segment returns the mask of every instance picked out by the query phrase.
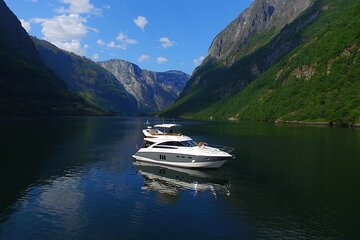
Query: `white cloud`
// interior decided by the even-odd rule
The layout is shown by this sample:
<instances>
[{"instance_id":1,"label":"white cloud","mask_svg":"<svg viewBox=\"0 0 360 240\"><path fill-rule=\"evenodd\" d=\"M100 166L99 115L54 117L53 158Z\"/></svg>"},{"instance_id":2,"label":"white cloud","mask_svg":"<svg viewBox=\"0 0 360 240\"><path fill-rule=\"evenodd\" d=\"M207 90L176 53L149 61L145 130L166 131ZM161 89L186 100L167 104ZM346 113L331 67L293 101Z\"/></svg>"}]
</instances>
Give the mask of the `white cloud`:
<instances>
[{"instance_id":1,"label":"white cloud","mask_svg":"<svg viewBox=\"0 0 360 240\"><path fill-rule=\"evenodd\" d=\"M201 56L197 58L193 60L193 61L196 66L200 65L205 58L204 56Z\"/></svg>"},{"instance_id":2,"label":"white cloud","mask_svg":"<svg viewBox=\"0 0 360 240\"><path fill-rule=\"evenodd\" d=\"M82 46L81 41L90 31L98 32L98 30L87 25L87 20L84 15L88 16L90 14L101 15L101 9L97 8L88 0L57 0L61 3L65 5L56 10L62 14L49 18L37 18L31 19L30 23L37 23L41 25L41 30L44 39L54 44L60 48L82 55L86 54L86 50L90 47L86 44ZM96 41L99 45L102 43ZM106 45L103 41L102 45Z\"/></svg>"},{"instance_id":3,"label":"white cloud","mask_svg":"<svg viewBox=\"0 0 360 240\"><path fill-rule=\"evenodd\" d=\"M127 50L128 45L133 45L138 43L138 41L137 40L128 38L126 34L120 32L116 38L116 40L120 43L118 44L114 41L109 42L107 45L110 48L116 48L124 50ZM97 41L98 45L102 45L106 44L101 40L99 40Z\"/></svg>"},{"instance_id":4,"label":"white cloud","mask_svg":"<svg viewBox=\"0 0 360 240\"><path fill-rule=\"evenodd\" d=\"M150 60L150 56L146 55L142 54L144 55L141 55L138 59L139 62L148 62Z\"/></svg>"},{"instance_id":5,"label":"white cloud","mask_svg":"<svg viewBox=\"0 0 360 240\"><path fill-rule=\"evenodd\" d=\"M21 24L24 29L29 33L31 32L31 26L30 22L27 21L23 19L20 19Z\"/></svg>"},{"instance_id":6,"label":"white cloud","mask_svg":"<svg viewBox=\"0 0 360 240\"><path fill-rule=\"evenodd\" d=\"M90 28L85 25L87 19L82 17L78 14L70 14L68 15L64 15L54 16L53 18L47 19L38 18L32 19L32 22L39 23L42 27L41 31L45 40L49 41L59 47L65 50L77 53L77 54L84 55L86 52L86 46L81 46L81 39L87 35L89 29L94 30L95 29Z\"/></svg>"},{"instance_id":7,"label":"white cloud","mask_svg":"<svg viewBox=\"0 0 360 240\"><path fill-rule=\"evenodd\" d=\"M86 19L82 17L77 14L70 14L68 15L64 15L56 16L50 19L46 19L36 18L32 20L35 22L40 23L42 27L41 31L45 39L52 42L55 41L67 41L75 39L80 39L87 35L88 29L86 25L84 25Z\"/></svg>"},{"instance_id":8,"label":"white cloud","mask_svg":"<svg viewBox=\"0 0 360 240\"><path fill-rule=\"evenodd\" d=\"M125 50L127 50L128 45L133 45L138 43L139 42L135 39L128 38L126 34L120 32L116 38L116 41L112 41L108 43L105 43L103 40L99 39L96 42L96 44L101 46L105 46L105 45L110 48L115 48Z\"/></svg>"},{"instance_id":9,"label":"white cloud","mask_svg":"<svg viewBox=\"0 0 360 240\"><path fill-rule=\"evenodd\" d=\"M99 39L96 41L96 44L100 45L101 46L107 45L106 44L103 40Z\"/></svg>"},{"instance_id":10,"label":"white cloud","mask_svg":"<svg viewBox=\"0 0 360 240\"><path fill-rule=\"evenodd\" d=\"M147 17L142 16L138 16L135 20L134 18L134 23L140 28L143 30L144 30L145 26L149 23L146 18Z\"/></svg>"},{"instance_id":11,"label":"white cloud","mask_svg":"<svg viewBox=\"0 0 360 240\"><path fill-rule=\"evenodd\" d=\"M94 53L91 58L91 59L95 61L99 59L99 55L96 53Z\"/></svg>"},{"instance_id":12,"label":"white cloud","mask_svg":"<svg viewBox=\"0 0 360 240\"><path fill-rule=\"evenodd\" d=\"M161 56L157 58L156 61L158 64L163 64L169 60L165 57Z\"/></svg>"},{"instance_id":13,"label":"white cloud","mask_svg":"<svg viewBox=\"0 0 360 240\"><path fill-rule=\"evenodd\" d=\"M110 41L112 42L109 42L107 46L110 48L115 48L116 45L114 41Z\"/></svg>"},{"instance_id":14,"label":"white cloud","mask_svg":"<svg viewBox=\"0 0 360 240\"><path fill-rule=\"evenodd\" d=\"M132 45L137 44L137 40L128 38L126 34L122 33L119 33L117 37L115 38L119 41L125 45Z\"/></svg>"},{"instance_id":15,"label":"white cloud","mask_svg":"<svg viewBox=\"0 0 360 240\"><path fill-rule=\"evenodd\" d=\"M87 29L95 32L95 33L99 33L99 30L98 29L87 26Z\"/></svg>"},{"instance_id":16,"label":"white cloud","mask_svg":"<svg viewBox=\"0 0 360 240\"><path fill-rule=\"evenodd\" d=\"M118 44L117 44L113 41L112 41L108 43L107 46L107 47L111 48L115 48L119 49L126 50L126 47L122 46L124 45Z\"/></svg>"},{"instance_id":17,"label":"white cloud","mask_svg":"<svg viewBox=\"0 0 360 240\"><path fill-rule=\"evenodd\" d=\"M64 41L59 41L51 42L58 47L67 51L68 51L81 55L85 55L87 47L86 48L86 44L84 47L82 46L80 41L78 40L73 40L69 41L66 42Z\"/></svg>"},{"instance_id":18,"label":"white cloud","mask_svg":"<svg viewBox=\"0 0 360 240\"><path fill-rule=\"evenodd\" d=\"M62 3L69 4L69 9L66 9L63 7L57 10L61 13L70 13L77 14L86 13L90 13L95 10L95 8L93 4L91 4L89 0L60 0Z\"/></svg>"},{"instance_id":19,"label":"white cloud","mask_svg":"<svg viewBox=\"0 0 360 240\"><path fill-rule=\"evenodd\" d=\"M62 14L68 13L68 9L67 11L63 6L55 10L57 13Z\"/></svg>"},{"instance_id":20,"label":"white cloud","mask_svg":"<svg viewBox=\"0 0 360 240\"><path fill-rule=\"evenodd\" d=\"M107 5L103 5L102 7L103 9L107 9L107 10L111 9L111 7L108 3Z\"/></svg>"},{"instance_id":21,"label":"white cloud","mask_svg":"<svg viewBox=\"0 0 360 240\"><path fill-rule=\"evenodd\" d=\"M170 39L166 37L163 37L159 39L160 44L161 42L161 47L165 49L166 48L168 48L173 46L177 43L175 41L171 41Z\"/></svg>"}]
</instances>

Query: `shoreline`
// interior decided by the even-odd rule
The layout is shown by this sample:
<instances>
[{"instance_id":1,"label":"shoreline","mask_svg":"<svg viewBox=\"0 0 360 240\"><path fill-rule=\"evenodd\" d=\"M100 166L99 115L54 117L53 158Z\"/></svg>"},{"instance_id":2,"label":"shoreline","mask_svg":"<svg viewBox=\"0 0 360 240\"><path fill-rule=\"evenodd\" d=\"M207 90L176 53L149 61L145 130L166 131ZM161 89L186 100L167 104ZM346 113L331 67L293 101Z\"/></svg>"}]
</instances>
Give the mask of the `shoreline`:
<instances>
[{"instance_id":1,"label":"shoreline","mask_svg":"<svg viewBox=\"0 0 360 240\"><path fill-rule=\"evenodd\" d=\"M347 124L332 122L333 121L325 122L310 122L306 121L290 120L285 121L283 120L277 120L273 121L269 121L268 122L272 122L276 124L288 124L293 125L312 126L318 126L337 127L344 127L349 128L360 129L360 123L347 123ZM231 117L232 118L227 118L226 120L231 122L240 121L242 120L237 118ZM262 122L267 122L267 121L259 121ZM251 121L255 121L253 120L248 120Z\"/></svg>"},{"instance_id":2,"label":"shoreline","mask_svg":"<svg viewBox=\"0 0 360 240\"><path fill-rule=\"evenodd\" d=\"M356 128L360 128L360 123L350 124L341 124L334 122L312 122L300 121L292 120L294 121L290 121L276 122L275 120L275 123L281 123L297 125L301 125L318 126L339 127Z\"/></svg>"}]
</instances>

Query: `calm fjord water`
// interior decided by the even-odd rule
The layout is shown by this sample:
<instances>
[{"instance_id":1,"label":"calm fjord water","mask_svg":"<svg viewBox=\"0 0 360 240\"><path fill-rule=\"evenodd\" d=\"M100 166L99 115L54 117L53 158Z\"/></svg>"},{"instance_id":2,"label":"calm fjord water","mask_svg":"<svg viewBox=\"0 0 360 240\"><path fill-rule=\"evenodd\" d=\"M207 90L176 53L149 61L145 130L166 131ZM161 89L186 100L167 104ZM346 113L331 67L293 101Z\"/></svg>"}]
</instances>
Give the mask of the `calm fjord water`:
<instances>
[{"instance_id":1,"label":"calm fjord water","mask_svg":"<svg viewBox=\"0 0 360 240\"><path fill-rule=\"evenodd\" d=\"M217 170L198 170L172 169L150 165L135 165L131 156L135 151L135 146L142 143L141 130L146 119L138 118L55 118L45 119L17 118L0 120L0 239L200 239L359 239L360 205L360 131L351 129L291 126L278 126L273 124L244 122L238 123L183 121L183 132L197 140L234 147L236 158Z\"/></svg>"}]
</instances>

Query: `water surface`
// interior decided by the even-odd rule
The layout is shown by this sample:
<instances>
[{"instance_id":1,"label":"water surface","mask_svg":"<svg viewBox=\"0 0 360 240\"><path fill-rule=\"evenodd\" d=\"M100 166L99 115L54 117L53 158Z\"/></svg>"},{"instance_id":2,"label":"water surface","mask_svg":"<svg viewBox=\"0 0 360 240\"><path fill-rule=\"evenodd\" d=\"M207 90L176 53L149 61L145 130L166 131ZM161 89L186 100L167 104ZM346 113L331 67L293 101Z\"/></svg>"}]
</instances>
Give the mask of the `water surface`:
<instances>
[{"instance_id":1,"label":"water surface","mask_svg":"<svg viewBox=\"0 0 360 240\"><path fill-rule=\"evenodd\" d=\"M236 158L217 170L195 170L168 168L144 164L135 164L132 156L142 141L141 130L146 119L140 118L110 118L13 118L0 120L0 239L196 239L202 238L216 239L357 239L360 235L359 225L360 217L360 131L352 129L277 125L266 123L241 122L237 123L217 122L179 121L184 125L182 131L196 140L235 147ZM153 123L159 123L158 119L151 119Z\"/></svg>"}]
</instances>

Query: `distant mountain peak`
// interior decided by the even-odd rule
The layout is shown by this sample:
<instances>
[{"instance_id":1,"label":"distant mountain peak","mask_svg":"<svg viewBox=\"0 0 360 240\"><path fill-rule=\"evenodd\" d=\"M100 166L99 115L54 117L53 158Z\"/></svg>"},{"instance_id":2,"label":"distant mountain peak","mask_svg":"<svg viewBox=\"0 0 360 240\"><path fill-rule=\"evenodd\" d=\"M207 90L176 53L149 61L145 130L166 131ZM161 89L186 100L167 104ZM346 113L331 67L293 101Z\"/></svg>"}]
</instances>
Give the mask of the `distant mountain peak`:
<instances>
[{"instance_id":1,"label":"distant mountain peak","mask_svg":"<svg viewBox=\"0 0 360 240\"><path fill-rule=\"evenodd\" d=\"M176 100L190 76L187 74L180 71L172 70L165 72L155 72L143 69L141 69L138 65L124 60L116 59L111 59L111 60L99 62L97 63L113 74L124 86L128 93L135 97L138 102L138 106L143 112L154 113L168 106Z\"/></svg>"}]
</instances>

